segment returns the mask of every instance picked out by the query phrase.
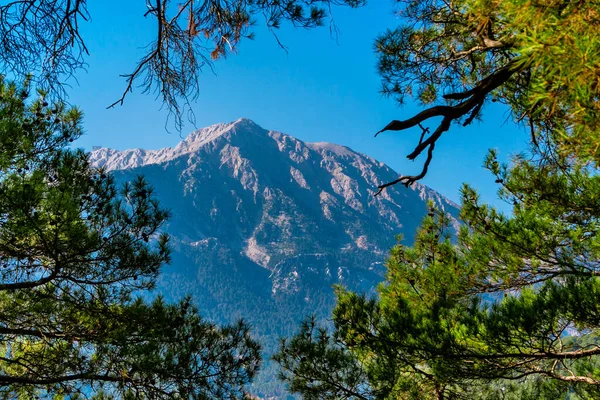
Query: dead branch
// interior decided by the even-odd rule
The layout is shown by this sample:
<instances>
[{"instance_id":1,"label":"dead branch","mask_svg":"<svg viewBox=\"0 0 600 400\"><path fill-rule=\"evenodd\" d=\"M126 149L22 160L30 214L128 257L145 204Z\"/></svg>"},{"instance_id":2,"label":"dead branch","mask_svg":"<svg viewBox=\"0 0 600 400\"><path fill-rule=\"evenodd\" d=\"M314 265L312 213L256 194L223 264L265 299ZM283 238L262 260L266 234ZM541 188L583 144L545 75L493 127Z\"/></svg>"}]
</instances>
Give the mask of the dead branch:
<instances>
[{"instance_id":1,"label":"dead branch","mask_svg":"<svg viewBox=\"0 0 600 400\"><path fill-rule=\"evenodd\" d=\"M484 78L473 88L464 92L452 93L442 96L448 100L464 100L454 105L440 105L431 107L406 120L394 120L374 135L376 136L385 131L401 131L419 125L423 131L416 148L406 157L411 160L416 159L424 150L428 148L427 157L419 174L402 176L395 180L379 186L375 196L379 195L384 188L400 183L407 187L424 177L427 173L429 165L432 159L436 141L449 129L453 121L466 117L463 126L469 125L479 114L488 95L493 91L505 83L515 74L523 70L527 64L518 59L514 59ZM434 117L443 117L436 130L423 141L424 135L428 132L428 128L423 128L420 124Z\"/></svg>"}]
</instances>

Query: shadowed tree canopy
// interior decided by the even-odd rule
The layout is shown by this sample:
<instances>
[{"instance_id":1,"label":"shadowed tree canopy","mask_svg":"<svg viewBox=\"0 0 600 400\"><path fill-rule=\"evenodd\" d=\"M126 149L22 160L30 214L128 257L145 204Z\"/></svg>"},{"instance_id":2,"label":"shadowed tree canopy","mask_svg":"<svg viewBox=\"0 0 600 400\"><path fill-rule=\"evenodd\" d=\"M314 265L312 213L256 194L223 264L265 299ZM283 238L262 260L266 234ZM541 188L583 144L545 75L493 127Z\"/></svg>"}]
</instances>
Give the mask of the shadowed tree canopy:
<instances>
[{"instance_id":1,"label":"shadowed tree canopy","mask_svg":"<svg viewBox=\"0 0 600 400\"><path fill-rule=\"evenodd\" d=\"M143 399L242 398L246 384L254 377L260 362L259 345L251 339L248 326L241 322L232 326L218 327L202 319L188 298L171 305L159 298L149 304L133 295L154 286L161 265L169 260L168 237L159 231L167 215L154 198L151 188L140 178L119 188L104 171L91 168L85 153L68 149L68 145L81 134L81 113L60 103L49 104L41 93L37 96L29 95L29 86L21 87L0 80L0 397L13 399L54 398Z\"/></svg>"},{"instance_id":2,"label":"shadowed tree canopy","mask_svg":"<svg viewBox=\"0 0 600 400\"><path fill-rule=\"evenodd\" d=\"M323 24L331 5L346 5L354 7L364 4L365 0L186 0L182 1L162 0L136 0L143 6L139 15L135 15L130 18L153 18L157 24L154 39L146 46L147 52L135 66L124 66L125 87L123 92L110 107L123 103L127 94L139 86L144 93L156 93L174 117L177 127L181 128L183 114L190 101L199 95L198 78L204 66L211 66L211 61L235 51L238 44L242 39L252 37L251 29L257 19L263 21L270 31L275 32L282 22L287 21L298 27L310 28ZM79 28L90 19L86 0L28 0L3 2L0 6L0 64L5 74L10 73L17 77L32 73L34 84L61 98L65 96L64 86L66 80L84 67L88 50Z\"/></svg>"}]
</instances>

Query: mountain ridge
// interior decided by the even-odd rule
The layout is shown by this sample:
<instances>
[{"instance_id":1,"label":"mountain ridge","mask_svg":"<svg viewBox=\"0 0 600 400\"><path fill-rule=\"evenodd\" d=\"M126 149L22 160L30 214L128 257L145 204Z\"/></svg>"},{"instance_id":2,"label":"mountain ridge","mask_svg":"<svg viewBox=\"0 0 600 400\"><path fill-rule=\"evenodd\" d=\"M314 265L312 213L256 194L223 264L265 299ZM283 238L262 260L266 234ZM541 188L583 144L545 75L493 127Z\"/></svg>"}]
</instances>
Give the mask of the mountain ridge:
<instances>
[{"instance_id":1,"label":"mountain ridge","mask_svg":"<svg viewBox=\"0 0 600 400\"><path fill-rule=\"evenodd\" d=\"M148 150L141 148L118 150L110 148L102 148L93 150L90 154L92 163L98 167L104 167L109 170L131 168L163 162L191 153L227 134L236 134L240 132L267 135L292 137L278 131L266 130L248 118L240 118L230 123L219 123L195 130L174 147L167 147L155 150ZM316 151L328 151L340 155L359 155L370 159L377 163L373 158L342 145L326 142L305 142L295 139ZM136 164L125 161L135 157Z\"/></svg>"},{"instance_id":2,"label":"mountain ridge","mask_svg":"<svg viewBox=\"0 0 600 400\"><path fill-rule=\"evenodd\" d=\"M190 293L206 317L220 323L231 323L242 316L255 327L255 334L263 342L268 353L276 348L279 336L291 335L304 317L314 314L323 320L327 319L335 302L332 286L338 284L373 296L384 275L384 263L389 249L396 244L398 235L404 235L404 243L411 243L417 227L427 212L427 199L450 215L458 226L458 206L431 189L418 183L407 189L402 186L388 188L377 197L373 196L378 184L397 178L398 174L383 163L344 146L324 142L307 143L280 132L264 129L248 119L240 119L230 123L213 125L193 132L175 147L156 150L135 149L122 151L103 149L90 152L91 164L108 169L118 181L128 181L141 174L153 187L161 205L171 210L172 216L165 226L174 250L172 264L163 269L157 291L168 297L177 298ZM274 367L267 365L255 391L266 396L283 397L282 387L270 383Z\"/></svg>"},{"instance_id":3,"label":"mountain ridge","mask_svg":"<svg viewBox=\"0 0 600 400\"><path fill-rule=\"evenodd\" d=\"M90 152L90 162L96 167L104 167L109 171L136 168L146 165L162 163L197 151L204 145L208 145L228 133L238 133L242 131L246 133L260 133L276 137L285 137L301 143L311 149L318 152L330 152L342 156L361 156L382 167L386 167L393 171L383 163L369 156L342 145L328 142L305 142L278 131L268 130L263 128L250 119L243 117L229 123L219 123L195 130L174 147L167 147L155 150L149 150L138 148L119 150L108 148L96 149ZM454 207L459 208L457 204L430 188L418 182L412 185L414 190L429 190L435 193L437 198L444 198L446 203ZM374 193L377 188L372 188Z\"/></svg>"}]
</instances>

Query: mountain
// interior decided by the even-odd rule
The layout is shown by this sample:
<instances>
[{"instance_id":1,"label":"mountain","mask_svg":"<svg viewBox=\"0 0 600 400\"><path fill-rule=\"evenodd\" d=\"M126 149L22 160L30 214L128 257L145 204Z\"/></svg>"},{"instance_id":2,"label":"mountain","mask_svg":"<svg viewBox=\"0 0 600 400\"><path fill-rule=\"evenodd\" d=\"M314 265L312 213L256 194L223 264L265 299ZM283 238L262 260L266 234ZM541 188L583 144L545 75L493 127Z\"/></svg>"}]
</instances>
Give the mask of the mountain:
<instances>
[{"instance_id":1,"label":"mountain","mask_svg":"<svg viewBox=\"0 0 600 400\"><path fill-rule=\"evenodd\" d=\"M142 173L154 187L157 197L173 214L165 229L171 236L174 249L173 263L165 268L158 285L161 293L174 298L190 293L206 316L219 322L231 322L241 317L253 324L268 353L275 350L278 336L292 334L302 318L313 313L326 319L335 301L332 285L341 284L355 290L371 293L383 277L385 256L401 233L409 244L417 227L427 211L426 203L429 199L456 219L459 207L425 185L415 184L412 188L392 187L374 198L377 185L397 178L398 174L382 163L343 146L327 143L306 143L280 132L265 130L250 120L240 119L231 123L215 125L195 131L175 147L156 150L126 150L98 149L89 154L93 165L106 168L120 180L129 180ZM266 383L272 373L272 366L268 366L256 388L262 395L283 396L276 382Z\"/></svg>"}]
</instances>

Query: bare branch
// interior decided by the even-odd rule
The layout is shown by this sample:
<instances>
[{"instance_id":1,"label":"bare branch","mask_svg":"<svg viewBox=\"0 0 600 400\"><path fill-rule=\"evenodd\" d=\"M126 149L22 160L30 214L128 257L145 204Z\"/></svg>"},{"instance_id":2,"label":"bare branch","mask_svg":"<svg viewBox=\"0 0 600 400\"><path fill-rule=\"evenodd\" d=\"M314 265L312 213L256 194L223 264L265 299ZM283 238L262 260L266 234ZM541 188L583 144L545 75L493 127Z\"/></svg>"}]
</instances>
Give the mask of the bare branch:
<instances>
[{"instance_id":1,"label":"bare branch","mask_svg":"<svg viewBox=\"0 0 600 400\"><path fill-rule=\"evenodd\" d=\"M413 151L407 155L407 159L414 160L427 148L428 153L421 172L417 175L402 176L393 181L380 185L375 195L379 195L384 188L400 183L408 187L425 176L432 158L435 142L449 129L452 122L467 116L462 126L468 125L478 116L488 94L508 81L514 74L523 70L526 64L517 59L513 59L508 63L483 79L473 88L465 92L448 94L443 98L463 101L457 104L445 106L439 105L424 110L407 120L394 120L374 135L376 136L385 131L401 131L419 125L423 132L417 145ZM422 123L432 118L444 117L437 128L430 136L423 140L425 134L429 128L423 128Z\"/></svg>"}]
</instances>

